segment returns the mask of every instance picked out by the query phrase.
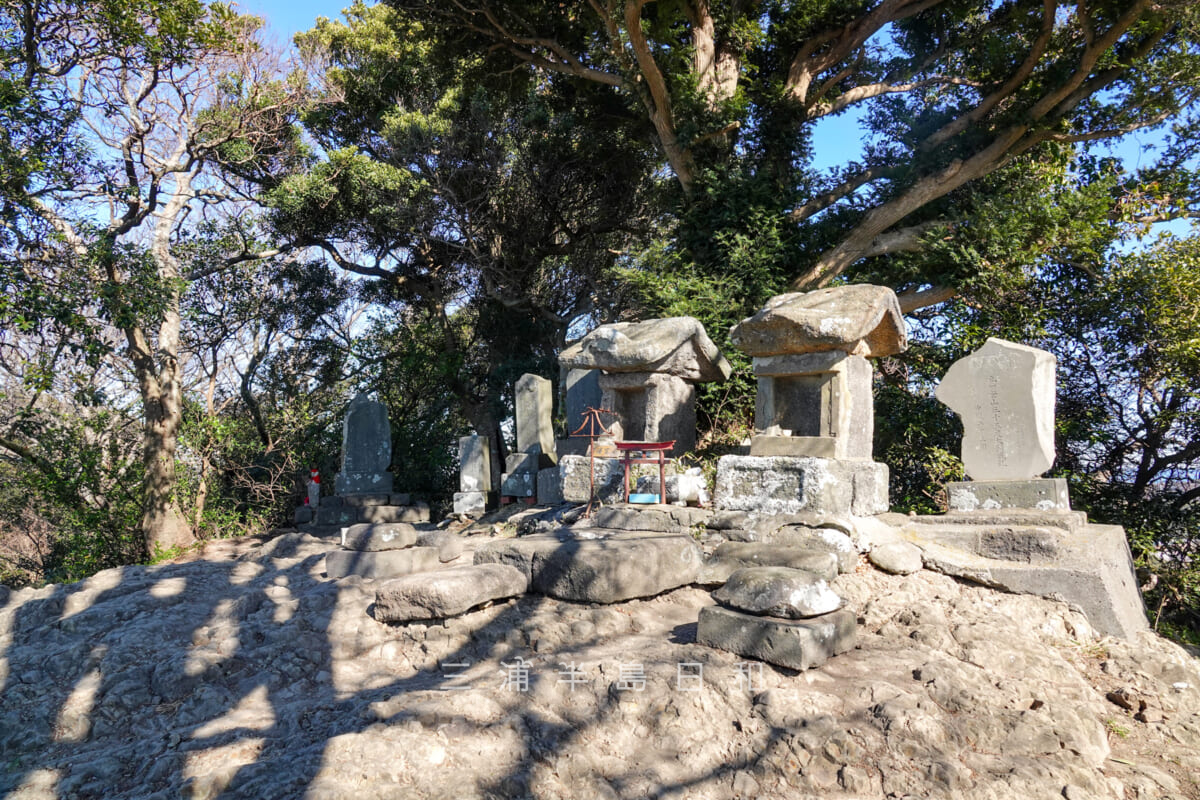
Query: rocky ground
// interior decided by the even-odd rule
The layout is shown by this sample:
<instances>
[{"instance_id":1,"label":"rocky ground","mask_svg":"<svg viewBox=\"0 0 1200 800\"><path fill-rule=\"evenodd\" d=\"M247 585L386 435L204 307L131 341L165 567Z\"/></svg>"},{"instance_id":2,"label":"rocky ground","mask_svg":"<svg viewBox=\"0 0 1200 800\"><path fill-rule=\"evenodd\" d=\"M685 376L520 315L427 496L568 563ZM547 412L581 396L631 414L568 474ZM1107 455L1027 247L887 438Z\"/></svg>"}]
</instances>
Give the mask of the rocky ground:
<instances>
[{"instance_id":1,"label":"rocky ground","mask_svg":"<svg viewBox=\"0 0 1200 800\"><path fill-rule=\"evenodd\" d=\"M0 796L11 798L539 798L826 798L940 797L1001 798L1200 798L1200 660L1150 633L1125 641L1096 637L1081 613L1060 602L995 592L924 570L903 578L878 572L864 561L833 584L860 620L859 648L802 674L752 662L694 643L698 610L714 601L705 590L689 586L654 598L605 606L574 604L532 595L435 624L386 625L372 618L375 583L357 578L326 580L322 562L336 541L295 532L262 539L213 543L190 562L106 571L78 584L0 594ZM458 562L470 563L472 545L498 534L485 526Z\"/></svg>"}]
</instances>

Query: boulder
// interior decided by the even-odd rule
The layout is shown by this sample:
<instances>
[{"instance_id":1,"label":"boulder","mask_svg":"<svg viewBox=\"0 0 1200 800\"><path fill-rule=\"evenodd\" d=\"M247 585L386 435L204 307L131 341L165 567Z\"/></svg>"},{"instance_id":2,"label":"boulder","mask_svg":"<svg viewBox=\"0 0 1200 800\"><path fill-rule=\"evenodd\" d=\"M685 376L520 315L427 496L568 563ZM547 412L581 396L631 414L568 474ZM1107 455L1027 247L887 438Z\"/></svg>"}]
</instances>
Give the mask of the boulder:
<instances>
[{"instance_id":1,"label":"boulder","mask_svg":"<svg viewBox=\"0 0 1200 800\"><path fill-rule=\"evenodd\" d=\"M708 606L700 610L697 628L697 643L796 670L804 670L821 665L832 656L851 650L857 642L856 620L854 614L843 609L820 617L801 620L787 620L753 615L718 606Z\"/></svg>"},{"instance_id":2,"label":"boulder","mask_svg":"<svg viewBox=\"0 0 1200 800\"><path fill-rule=\"evenodd\" d=\"M870 551L868 557L871 563L880 569L891 574L906 575L916 572L923 567L922 550L910 542L898 541L876 545Z\"/></svg>"},{"instance_id":3,"label":"boulder","mask_svg":"<svg viewBox=\"0 0 1200 800\"><path fill-rule=\"evenodd\" d=\"M825 580L810 572L782 567L749 567L734 571L724 586L712 593L715 600L728 607L758 615L794 619L808 618L837 611L844 603Z\"/></svg>"},{"instance_id":4,"label":"boulder","mask_svg":"<svg viewBox=\"0 0 1200 800\"><path fill-rule=\"evenodd\" d=\"M790 293L772 297L762 310L732 328L729 335L736 346L755 357L837 350L865 357L878 357L896 354L907 349L905 325L896 295L890 288L862 284L822 289L805 293Z\"/></svg>"},{"instance_id":5,"label":"boulder","mask_svg":"<svg viewBox=\"0 0 1200 800\"><path fill-rule=\"evenodd\" d=\"M484 603L523 594L528 586L527 576L513 566L491 563L456 566L436 571L410 575L385 582L377 589L374 613L375 618L383 622L406 622L412 620L439 619L455 616Z\"/></svg>"},{"instance_id":6,"label":"boulder","mask_svg":"<svg viewBox=\"0 0 1200 800\"><path fill-rule=\"evenodd\" d=\"M419 532L416 542L417 546L437 548L439 561L445 563L456 559L463 554L465 545L462 537L454 532L443 530L428 530Z\"/></svg>"},{"instance_id":7,"label":"boulder","mask_svg":"<svg viewBox=\"0 0 1200 800\"><path fill-rule=\"evenodd\" d=\"M402 549L416 544L420 533L414 526L408 523L360 523L341 529L341 544L344 549L362 551L377 551Z\"/></svg>"},{"instance_id":8,"label":"boulder","mask_svg":"<svg viewBox=\"0 0 1200 800\"><path fill-rule=\"evenodd\" d=\"M601 369L608 373L637 372L665 373L696 382L727 380L731 372L731 365L708 336L700 322L692 317L674 317L633 323L614 323L600 326L563 351L559 357L559 364L569 369Z\"/></svg>"},{"instance_id":9,"label":"boulder","mask_svg":"<svg viewBox=\"0 0 1200 800\"><path fill-rule=\"evenodd\" d=\"M837 557L838 573L847 573L853 571L857 564L859 556L857 548L849 535L841 530L825 527L808 527L801 525L786 525L763 539L772 544L807 550L832 553Z\"/></svg>"},{"instance_id":10,"label":"boulder","mask_svg":"<svg viewBox=\"0 0 1200 800\"><path fill-rule=\"evenodd\" d=\"M617 533L610 536L593 539L569 539L554 549L541 549L533 554L532 585L535 591L564 600L608 604L641 597L649 597L696 582L701 564L701 552L691 536L677 534Z\"/></svg>"}]
</instances>

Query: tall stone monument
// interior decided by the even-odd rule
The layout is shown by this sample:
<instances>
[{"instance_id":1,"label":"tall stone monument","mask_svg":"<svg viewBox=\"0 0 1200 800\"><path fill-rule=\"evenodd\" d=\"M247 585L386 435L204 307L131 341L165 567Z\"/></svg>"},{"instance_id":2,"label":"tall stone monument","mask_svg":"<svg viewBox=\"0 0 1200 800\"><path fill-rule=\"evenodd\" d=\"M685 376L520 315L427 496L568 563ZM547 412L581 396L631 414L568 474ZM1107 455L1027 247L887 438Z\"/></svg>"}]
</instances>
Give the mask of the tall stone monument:
<instances>
[{"instance_id":1,"label":"tall stone monument","mask_svg":"<svg viewBox=\"0 0 1200 800\"><path fill-rule=\"evenodd\" d=\"M1047 351L990 337L982 348L952 364L936 390L936 397L960 416L963 424L962 461L970 481L948 485L952 510L1027 508L1042 510L1069 510L1066 480L1039 478L1054 462L1055 357Z\"/></svg>"},{"instance_id":2,"label":"tall stone monument","mask_svg":"<svg viewBox=\"0 0 1200 800\"><path fill-rule=\"evenodd\" d=\"M485 512L489 503L489 496L492 490L490 445L487 436L469 435L459 438L460 482L460 490L453 495L453 506L455 514L481 514Z\"/></svg>"},{"instance_id":3,"label":"tall stone monument","mask_svg":"<svg viewBox=\"0 0 1200 800\"><path fill-rule=\"evenodd\" d=\"M539 470L553 468L558 462L552 427L553 388L550 380L537 375L526 373L519 378L514 389L517 451L507 457L500 492L502 498L514 497L531 499L537 496Z\"/></svg>"},{"instance_id":4,"label":"tall stone monument","mask_svg":"<svg viewBox=\"0 0 1200 800\"><path fill-rule=\"evenodd\" d=\"M813 512L872 515L888 510L887 467L872 460L873 417L872 368L867 359L899 353L907 347L904 322L895 294L885 287L854 285L774 297L760 311L731 329L730 338L753 359L753 368L758 381L754 434L748 456L724 456L717 462L716 507L766 514Z\"/></svg>"},{"instance_id":5,"label":"tall stone monument","mask_svg":"<svg viewBox=\"0 0 1200 800\"><path fill-rule=\"evenodd\" d=\"M393 486L393 477L388 471L391 459L391 447L390 428L386 406L360 392L351 403L343 423L342 468L335 478L335 490L338 495L370 494L375 495L391 493Z\"/></svg>"}]
</instances>

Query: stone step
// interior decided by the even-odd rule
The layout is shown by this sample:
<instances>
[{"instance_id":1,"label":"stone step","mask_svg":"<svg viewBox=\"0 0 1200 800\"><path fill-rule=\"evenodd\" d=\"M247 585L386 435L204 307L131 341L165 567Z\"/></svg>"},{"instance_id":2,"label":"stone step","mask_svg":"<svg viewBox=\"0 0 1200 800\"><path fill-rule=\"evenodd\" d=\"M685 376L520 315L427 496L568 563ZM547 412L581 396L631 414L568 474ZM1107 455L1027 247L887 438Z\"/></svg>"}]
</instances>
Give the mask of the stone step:
<instances>
[{"instance_id":1,"label":"stone step","mask_svg":"<svg viewBox=\"0 0 1200 800\"><path fill-rule=\"evenodd\" d=\"M796 670L805 670L821 665L831 657L851 649L857 644L857 625L855 615L844 609L822 616L798 620L791 620L754 615L719 606L707 606L700 610L697 631L697 643Z\"/></svg>"},{"instance_id":2,"label":"stone step","mask_svg":"<svg viewBox=\"0 0 1200 800\"><path fill-rule=\"evenodd\" d=\"M341 550L328 553L325 560L326 574L328 578L335 579L355 575L369 579L386 579L434 569L440 565L437 547L410 547L402 550L367 551Z\"/></svg>"},{"instance_id":3,"label":"stone step","mask_svg":"<svg viewBox=\"0 0 1200 800\"><path fill-rule=\"evenodd\" d=\"M484 603L524 594L528 587L528 577L517 568L505 564L488 563L456 566L432 572L422 572L386 581L377 589L374 615L377 620L384 622L405 622L413 620L430 620L456 616Z\"/></svg>"}]
</instances>

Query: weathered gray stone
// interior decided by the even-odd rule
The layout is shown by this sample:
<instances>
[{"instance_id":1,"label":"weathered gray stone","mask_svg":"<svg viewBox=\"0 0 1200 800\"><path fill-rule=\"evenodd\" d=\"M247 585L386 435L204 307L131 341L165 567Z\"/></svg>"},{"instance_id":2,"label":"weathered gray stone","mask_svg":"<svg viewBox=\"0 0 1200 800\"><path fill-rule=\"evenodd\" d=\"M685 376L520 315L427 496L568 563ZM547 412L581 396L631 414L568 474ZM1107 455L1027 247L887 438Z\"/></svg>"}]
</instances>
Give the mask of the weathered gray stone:
<instances>
[{"instance_id":1,"label":"weathered gray stone","mask_svg":"<svg viewBox=\"0 0 1200 800\"><path fill-rule=\"evenodd\" d=\"M690 317L676 317L632 323L616 323L600 326L563 351L559 358L560 365L575 369L601 369L609 373L626 372L666 374L697 382L726 380L731 372L731 366L707 334L699 321Z\"/></svg>"},{"instance_id":2,"label":"weathered gray stone","mask_svg":"<svg viewBox=\"0 0 1200 800\"><path fill-rule=\"evenodd\" d=\"M502 476L500 493L501 497L534 497L536 493L537 472L517 472L515 473L506 473Z\"/></svg>"},{"instance_id":3,"label":"weathered gray stone","mask_svg":"<svg viewBox=\"0 0 1200 800\"><path fill-rule=\"evenodd\" d=\"M453 494L453 510L454 514L475 515L481 515L487 511L487 493L480 491L471 492L458 492Z\"/></svg>"},{"instance_id":4,"label":"weathered gray stone","mask_svg":"<svg viewBox=\"0 0 1200 800\"><path fill-rule=\"evenodd\" d=\"M460 484L460 491L464 493L471 492L492 492L491 461L490 444L487 437L476 435L469 435L459 438Z\"/></svg>"},{"instance_id":5,"label":"weathered gray stone","mask_svg":"<svg viewBox=\"0 0 1200 800\"><path fill-rule=\"evenodd\" d=\"M534 591L564 600L608 604L641 597L648 597L695 582L700 570L701 553L694 540L683 534L617 533L603 538L565 540L558 548L538 550L533 554L532 583Z\"/></svg>"},{"instance_id":6,"label":"weathered gray stone","mask_svg":"<svg viewBox=\"0 0 1200 800\"><path fill-rule=\"evenodd\" d=\"M581 433L589 433L586 428L581 431L588 408L601 408L601 391L599 385L600 369L562 369L562 378L565 389L565 413L566 433L568 437Z\"/></svg>"},{"instance_id":7,"label":"weathered gray stone","mask_svg":"<svg viewBox=\"0 0 1200 800\"><path fill-rule=\"evenodd\" d=\"M838 560L834 553L756 542L727 541L717 547L704 565L697 582L704 586L725 583L734 572L744 568L773 566L805 571L825 580L832 580L838 575Z\"/></svg>"},{"instance_id":8,"label":"weathered gray stone","mask_svg":"<svg viewBox=\"0 0 1200 800\"><path fill-rule=\"evenodd\" d=\"M859 554L854 542L848 534L843 531L827 527L814 528L801 525L786 525L762 538L773 545L823 552L833 553L837 559L838 572L844 574L853 571L858 563Z\"/></svg>"},{"instance_id":9,"label":"weathered gray stone","mask_svg":"<svg viewBox=\"0 0 1200 800\"><path fill-rule=\"evenodd\" d=\"M376 551L402 549L417 544L419 532L412 524L400 522L393 523L373 523L357 524L341 529L341 544L344 549L363 551Z\"/></svg>"},{"instance_id":10,"label":"weathered gray stone","mask_svg":"<svg viewBox=\"0 0 1200 800\"><path fill-rule=\"evenodd\" d=\"M574 503L588 503L591 483L591 471L594 463L595 497L599 502L606 503L620 502L624 499L623 480L624 471L619 460L612 458L592 458L588 456L564 456L559 464L564 501Z\"/></svg>"},{"instance_id":11,"label":"weathered gray stone","mask_svg":"<svg viewBox=\"0 0 1200 800\"><path fill-rule=\"evenodd\" d=\"M294 518L294 524L304 524L312 522L314 518L314 510L312 506L308 505L295 507Z\"/></svg>"},{"instance_id":12,"label":"weathered gray stone","mask_svg":"<svg viewBox=\"0 0 1200 800\"><path fill-rule=\"evenodd\" d=\"M316 511L315 522L320 525L346 525L355 523L359 521L359 509L345 506L331 506L323 503Z\"/></svg>"},{"instance_id":13,"label":"weathered gray stone","mask_svg":"<svg viewBox=\"0 0 1200 800\"><path fill-rule=\"evenodd\" d=\"M554 552L572 538L565 534L532 534L527 536L501 539L485 542L476 548L473 558L475 564L505 564L516 568L531 580L533 575L535 555Z\"/></svg>"},{"instance_id":14,"label":"weathered gray stone","mask_svg":"<svg viewBox=\"0 0 1200 800\"><path fill-rule=\"evenodd\" d=\"M610 427L613 437L618 440L659 442L675 441L670 455L675 456L694 450L696 441L695 388L693 384L672 375L652 373L619 373L602 375L599 380L604 407L616 413Z\"/></svg>"},{"instance_id":15,"label":"weathered gray stone","mask_svg":"<svg viewBox=\"0 0 1200 800\"><path fill-rule=\"evenodd\" d=\"M445 563L456 559L463 554L465 547L463 537L453 532L445 530L425 530L418 533L416 545L423 547L432 547L437 549L439 561Z\"/></svg>"},{"instance_id":16,"label":"weathered gray stone","mask_svg":"<svg viewBox=\"0 0 1200 800\"><path fill-rule=\"evenodd\" d=\"M877 357L903 352L907 347L905 327L898 301L893 291L885 287L866 285L851 285L772 297L763 309L731 329L730 336L735 345L751 356L766 356L836 350L867 357Z\"/></svg>"},{"instance_id":17,"label":"weathered gray stone","mask_svg":"<svg viewBox=\"0 0 1200 800\"><path fill-rule=\"evenodd\" d=\"M1071 532L1056 528L957 524L945 525L917 523L905 526L903 533L922 547L926 568L1006 591L1061 598L1081 608L1094 628L1107 635L1129 638L1148 627L1124 530L1119 526L1085 525ZM969 515L958 514L953 517L960 522Z\"/></svg>"},{"instance_id":18,"label":"weathered gray stone","mask_svg":"<svg viewBox=\"0 0 1200 800\"><path fill-rule=\"evenodd\" d=\"M335 490L338 495L363 494L386 494L392 492L392 476L388 472L391 456L391 438L386 406L364 394L358 394L350 404L343 425L342 466L340 471L335 477Z\"/></svg>"},{"instance_id":19,"label":"weathered gray stone","mask_svg":"<svg viewBox=\"0 0 1200 800\"><path fill-rule=\"evenodd\" d=\"M826 580L810 572L782 567L744 567L732 573L727 582L712 595L722 605L752 614L790 619L808 618L834 612L843 605L843 601L829 586Z\"/></svg>"},{"instance_id":20,"label":"weathered gray stone","mask_svg":"<svg viewBox=\"0 0 1200 800\"><path fill-rule=\"evenodd\" d=\"M760 433L752 439L750 454L757 456L810 456L846 459L868 459L872 456L873 424L872 366L864 357L841 353L813 353L755 358L754 363L759 385L756 400L755 427Z\"/></svg>"},{"instance_id":21,"label":"weathered gray stone","mask_svg":"<svg viewBox=\"0 0 1200 800\"><path fill-rule=\"evenodd\" d=\"M687 532L705 524L712 512L686 507L658 506L635 507L620 505L603 507L596 511L591 521L593 527L616 530L678 533Z\"/></svg>"},{"instance_id":22,"label":"weathered gray stone","mask_svg":"<svg viewBox=\"0 0 1200 800\"><path fill-rule=\"evenodd\" d=\"M946 486L951 511L987 511L1007 509L1034 509L1042 511L1070 511L1070 506L1067 480L1059 478L1051 479L1044 478L1028 480L948 482Z\"/></svg>"},{"instance_id":23,"label":"weathered gray stone","mask_svg":"<svg viewBox=\"0 0 1200 800\"><path fill-rule=\"evenodd\" d=\"M358 521L376 523L400 522L411 523L422 523L430 521L430 508L426 502L418 502L409 506L398 506L384 505L359 508Z\"/></svg>"},{"instance_id":24,"label":"weathered gray stone","mask_svg":"<svg viewBox=\"0 0 1200 800\"><path fill-rule=\"evenodd\" d=\"M395 506L404 506L412 504L411 495L412 494L404 492L402 493L394 493L390 494L387 504Z\"/></svg>"},{"instance_id":25,"label":"weathered gray stone","mask_svg":"<svg viewBox=\"0 0 1200 800\"><path fill-rule=\"evenodd\" d=\"M540 452L532 452L530 453L512 453L507 456L505 462L505 473L535 473L539 471L540 456Z\"/></svg>"},{"instance_id":26,"label":"weathered gray stone","mask_svg":"<svg viewBox=\"0 0 1200 800\"><path fill-rule=\"evenodd\" d=\"M684 474L672 474L675 464L667 464L665 479L667 487L665 502L679 506L688 506L693 505L706 508L711 506L711 495L701 469L697 467L689 468ZM640 475L635 486L638 493L660 494L658 474Z\"/></svg>"},{"instance_id":27,"label":"weathered gray stone","mask_svg":"<svg viewBox=\"0 0 1200 800\"><path fill-rule=\"evenodd\" d=\"M538 458L540 464L529 471L536 472L538 468L551 466L557 463L552 422L553 398L553 386L550 380L528 373L521 376L515 387L515 397L517 449L520 453L531 454Z\"/></svg>"},{"instance_id":28,"label":"weathered gray stone","mask_svg":"<svg viewBox=\"0 0 1200 800\"><path fill-rule=\"evenodd\" d=\"M458 615L484 603L523 594L528 589L528 577L512 566L492 563L456 566L432 572L410 575L387 581L376 590L374 617L381 622L405 622L413 620L440 619Z\"/></svg>"},{"instance_id":29,"label":"weathered gray stone","mask_svg":"<svg viewBox=\"0 0 1200 800\"><path fill-rule=\"evenodd\" d=\"M390 494L359 494L343 496L343 505L358 508L369 506L382 505L386 505L390 504Z\"/></svg>"},{"instance_id":30,"label":"weathered gray stone","mask_svg":"<svg viewBox=\"0 0 1200 800\"><path fill-rule=\"evenodd\" d=\"M1055 357L1046 351L990 337L980 350L955 362L949 369L936 390L936 398L960 415L963 422L962 460L967 474L977 481L1022 480L1038 477L1054 462Z\"/></svg>"},{"instance_id":31,"label":"weathered gray stone","mask_svg":"<svg viewBox=\"0 0 1200 800\"><path fill-rule=\"evenodd\" d=\"M400 550L366 551L344 550L330 552L326 555L325 564L327 577L335 579L354 575L370 579L391 578L437 568L439 564L438 549L430 547L410 547Z\"/></svg>"},{"instance_id":32,"label":"weathered gray stone","mask_svg":"<svg viewBox=\"0 0 1200 800\"><path fill-rule=\"evenodd\" d=\"M897 541L876 545L870 550L868 557L872 564L884 571L893 574L906 575L916 572L923 567L922 550L911 542Z\"/></svg>"},{"instance_id":33,"label":"weathered gray stone","mask_svg":"<svg viewBox=\"0 0 1200 800\"><path fill-rule=\"evenodd\" d=\"M329 495L320 498L320 501L317 507L326 507L333 508L342 507L345 503L342 497L334 495Z\"/></svg>"},{"instance_id":34,"label":"weathered gray stone","mask_svg":"<svg viewBox=\"0 0 1200 800\"><path fill-rule=\"evenodd\" d=\"M697 643L796 670L805 670L821 665L831 657L852 649L857 641L857 628L854 614L844 609L824 616L803 620L786 620L752 615L719 606L709 606L701 609L697 629Z\"/></svg>"},{"instance_id":35,"label":"weathered gray stone","mask_svg":"<svg viewBox=\"0 0 1200 800\"><path fill-rule=\"evenodd\" d=\"M536 484L537 488L536 495L539 504L548 505L556 505L564 502L560 468L556 466L540 470L537 475Z\"/></svg>"},{"instance_id":36,"label":"weathered gray stone","mask_svg":"<svg viewBox=\"0 0 1200 800\"><path fill-rule=\"evenodd\" d=\"M720 510L752 511L764 515L799 513L804 511L841 513L867 516L887 511L888 474L886 465L864 460L836 460L832 459L741 456L723 456L718 462L715 495L716 507Z\"/></svg>"}]
</instances>

